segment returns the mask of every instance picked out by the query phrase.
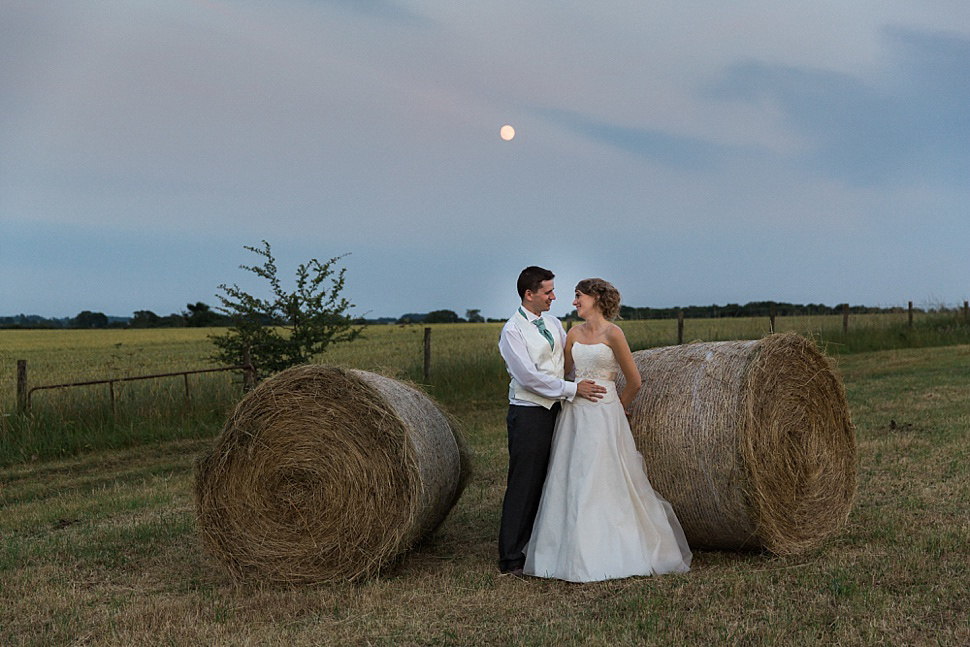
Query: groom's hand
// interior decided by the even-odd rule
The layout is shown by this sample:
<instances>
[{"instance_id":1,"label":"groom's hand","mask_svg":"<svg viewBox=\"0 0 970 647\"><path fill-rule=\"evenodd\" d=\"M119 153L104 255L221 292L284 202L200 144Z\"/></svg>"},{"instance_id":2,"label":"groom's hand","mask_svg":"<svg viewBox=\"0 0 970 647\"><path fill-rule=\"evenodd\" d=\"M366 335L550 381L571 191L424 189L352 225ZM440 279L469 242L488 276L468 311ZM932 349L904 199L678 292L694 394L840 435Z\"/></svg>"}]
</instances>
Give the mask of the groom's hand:
<instances>
[{"instance_id":1,"label":"groom's hand","mask_svg":"<svg viewBox=\"0 0 970 647\"><path fill-rule=\"evenodd\" d=\"M589 380L582 380L577 385L577 395L594 402L600 399L606 391L605 387L597 384L593 381Z\"/></svg>"}]
</instances>

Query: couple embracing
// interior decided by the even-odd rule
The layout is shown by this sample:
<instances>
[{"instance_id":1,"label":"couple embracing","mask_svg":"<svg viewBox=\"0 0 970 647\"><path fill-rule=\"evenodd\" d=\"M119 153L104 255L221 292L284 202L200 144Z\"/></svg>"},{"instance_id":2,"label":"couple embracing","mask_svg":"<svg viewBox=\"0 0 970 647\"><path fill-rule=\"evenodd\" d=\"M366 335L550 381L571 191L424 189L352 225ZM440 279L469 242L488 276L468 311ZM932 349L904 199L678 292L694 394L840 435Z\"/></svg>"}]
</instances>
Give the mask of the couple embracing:
<instances>
[{"instance_id":1,"label":"couple embracing","mask_svg":"<svg viewBox=\"0 0 970 647\"><path fill-rule=\"evenodd\" d=\"M568 336L559 320L546 314L555 298L553 272L533 265L522 270L516 286L522 303L503 328L498 345L510 375L508 422L509 471L499 536L500 572L518 576L526 575L581 582L688 571L692 556L681 527L669 503L653 491L627 421L628 410L642 382L622 330L611 321L619 313L620 293L603 279L586 279L577 284L573 304L584 323L571 328ZM626 382L622 393L618 393L614 381L621 370Z\"/></svg>"}]
</instances>

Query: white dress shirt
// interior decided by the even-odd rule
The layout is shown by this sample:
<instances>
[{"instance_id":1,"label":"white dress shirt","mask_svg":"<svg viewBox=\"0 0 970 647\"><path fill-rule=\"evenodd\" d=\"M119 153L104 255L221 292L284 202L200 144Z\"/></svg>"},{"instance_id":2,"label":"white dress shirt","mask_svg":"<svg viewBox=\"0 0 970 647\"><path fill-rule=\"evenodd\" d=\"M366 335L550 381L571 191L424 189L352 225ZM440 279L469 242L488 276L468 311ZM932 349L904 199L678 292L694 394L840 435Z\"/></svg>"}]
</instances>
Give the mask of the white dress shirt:
<instances>
[{"instance_id":1,"label":"white dress shirt","mask_svg":"<svg viewBox=\"0 0 970 647\"><path fill-rule=\"evenodd\" d=\"M529 355L526 344L519 329L510 321L505 324L500 334L499 349L511 377L523 387L545 398L572 401L576 395L577 389L576 383L550 375L539 371ZM566 333L560 321L552 316L544 319L549 329L549 321L553 322L550 332L554 335L558 335L563 348L565 348ZM540 406L533 403L519 400L510 397L510 404L525 406ZM521 311L529 322L535 321L538 317L522 307Z\"/></svg>"}]
</instances>

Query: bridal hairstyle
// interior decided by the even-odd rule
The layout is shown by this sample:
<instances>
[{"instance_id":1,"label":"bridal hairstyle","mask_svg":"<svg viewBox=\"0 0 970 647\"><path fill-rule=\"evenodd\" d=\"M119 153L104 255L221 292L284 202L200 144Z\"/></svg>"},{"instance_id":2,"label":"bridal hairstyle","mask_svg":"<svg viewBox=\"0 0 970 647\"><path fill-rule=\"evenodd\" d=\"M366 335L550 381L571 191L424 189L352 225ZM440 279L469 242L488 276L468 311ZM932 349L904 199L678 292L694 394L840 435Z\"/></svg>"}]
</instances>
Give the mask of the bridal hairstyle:
<instances>
[{"instance_id":1,"label":"bridal hairstyle","mask_svg":"<svg viewBox=\"0 0 970 647\"><path fill-rule=\"evenodd\" d=\"M611 283L599 278L589 278L580 281L576 286L576 290L582 293L593 297L596 303L603 315L607 320L613 320L617 318L619 314L621 299L620 293Z\"/></svg>"},{"instance_id":2,"label":"bridal hairstyle","mask_svg":"<svg viewBox=\"0 0 970 647\"><path fill-rule=\"evenodd\" d=\"M543 281L553 280L555 275L549 270L536 266L529 266L520 273L517 283L517 289L520 299L524 299L526 291L538 292Z\"/></svg>"}]
</instances>

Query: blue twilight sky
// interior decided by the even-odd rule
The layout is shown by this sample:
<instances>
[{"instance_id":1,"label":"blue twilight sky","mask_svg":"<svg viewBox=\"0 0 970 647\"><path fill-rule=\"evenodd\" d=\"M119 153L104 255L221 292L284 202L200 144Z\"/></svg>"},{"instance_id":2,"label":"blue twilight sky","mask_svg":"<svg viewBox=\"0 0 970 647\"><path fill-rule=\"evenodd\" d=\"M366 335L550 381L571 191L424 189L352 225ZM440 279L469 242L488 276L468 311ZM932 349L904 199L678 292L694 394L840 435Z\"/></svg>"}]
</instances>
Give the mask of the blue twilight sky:
<instances>
[{"instance_id":1,"label":"blue twilight sky","mask_svg":"<svg viewBox=\"0 0 970 647\"><path fill-rule=\"evenodd\" d=\"M970 298L970 9L967 0L821 0L801 3L749 0L731 2L358 0L102 0L91 2L0 0L0 315L72 316L85 309L123 316L144 308L165 316L199 300L215 305L220 282L258 291L260 283L238 266L259 260L242 247L269 240L287 281L300 261L346 254L347 296L369 317L476 308L488 317L508 317L517 302L514 281L522 266L539 263L557 272L557 315L568 313L576 280L596 275L614 281L629 305L661 307L765 300L882 306L956 304ZM506 122L517 130L511 142L498 135Z\"/></svg>"}]
</instances>

